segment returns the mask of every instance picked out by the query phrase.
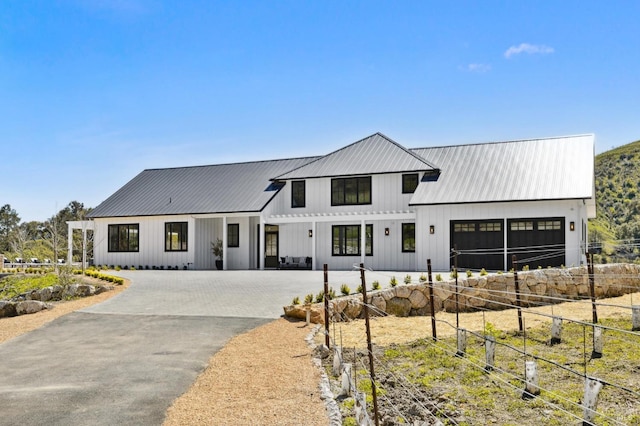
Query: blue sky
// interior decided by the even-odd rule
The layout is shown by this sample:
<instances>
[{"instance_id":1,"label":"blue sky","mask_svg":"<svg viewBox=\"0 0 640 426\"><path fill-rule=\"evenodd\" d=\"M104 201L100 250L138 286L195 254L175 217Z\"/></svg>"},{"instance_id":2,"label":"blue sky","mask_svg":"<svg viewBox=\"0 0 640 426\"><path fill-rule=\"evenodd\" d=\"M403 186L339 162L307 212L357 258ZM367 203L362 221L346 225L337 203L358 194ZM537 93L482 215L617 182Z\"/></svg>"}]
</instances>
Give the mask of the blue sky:
<instances>
[{"instance_id":1,"label":"blue sky","mask_svg":"<svg viewBox=\"0 0 640 426\"><path fill-rule=\"evenodd\" d=\"M0 2L0 142L3 183L0 190L0 205L10 204L24 221L43 221L75 199L93 208L144 169L235 162L324 154L379 131L408 148L591 133L596 135L597 153L640 139L640 32L637 28L640 1L560 1L306 1L6 0Z\"/></svg>"}]
</instances>

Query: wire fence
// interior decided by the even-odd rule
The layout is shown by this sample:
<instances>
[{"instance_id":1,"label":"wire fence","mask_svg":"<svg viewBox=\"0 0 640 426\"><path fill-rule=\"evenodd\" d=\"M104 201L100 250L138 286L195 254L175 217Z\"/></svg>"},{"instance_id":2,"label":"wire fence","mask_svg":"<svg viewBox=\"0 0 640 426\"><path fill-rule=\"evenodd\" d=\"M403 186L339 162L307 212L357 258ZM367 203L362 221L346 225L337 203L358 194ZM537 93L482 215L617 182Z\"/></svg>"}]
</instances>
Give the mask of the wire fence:
<instances>
[{"instance_id":1,"label":"wire fence","mask_svg":"<svg viewBox=\"0 0 640 426\"><path fill-rule=\"evenodd\" d=\"M366 270L360 264L363 297L352 302L361 304L365 324L332 313L327 302L324 340L333 353L326 362L331 362L336 392L341 403L345 424L371 425L388 424L471 424L479 422L534 424L547 423L563 424L578 421L584 424L640 424L640 378L636 377L640 364L640 313L640 306L633 305L633 295L626 304L587 297L572 298L559 295L541 295L517 307L512 301L519 297L511 290L497 290L470 296L457 286L451 289L456 296L473 297L503 309L503 315L517 316L521 323L517 329L488 321L495 310L481 307L474 313L430 313L432 323L422 322L421 338L398 344L375 344L385 335L393 334L393 329L376 334L371 332L369 319L387 315L367 298ZM573 310L568 314L553 305L570 302ZM429 267L429 278L421 284L430 289L435 287ZM342 332L348 326L352 331L348 342L344 342ZM628 293L639 290L630 285L623 289ZM329 294L327 274L325 273L325 294ZM620 282L638 276L618 276ZM596 318L596 310L611 312Z\"/></svg>"}]
</instances>

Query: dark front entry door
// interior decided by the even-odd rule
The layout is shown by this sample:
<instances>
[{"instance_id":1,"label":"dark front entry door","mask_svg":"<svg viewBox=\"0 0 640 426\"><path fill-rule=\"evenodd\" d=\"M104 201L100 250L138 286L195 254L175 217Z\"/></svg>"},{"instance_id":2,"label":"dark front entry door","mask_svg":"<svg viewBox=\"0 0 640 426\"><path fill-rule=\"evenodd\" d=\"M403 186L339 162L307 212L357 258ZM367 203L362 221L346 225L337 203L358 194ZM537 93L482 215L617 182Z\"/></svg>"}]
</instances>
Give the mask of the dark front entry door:
<instances>
[{"instance_id":1,"label":"dark front entry door","mask_svg":"<svg viewBox=\"0 0 640 426\"><path fill-rule=\"evenodd\" d=\"M278 226L274 225L265 225L265 268L277 268L279 263L278 262Z\"/></svg>"}]
</instances>

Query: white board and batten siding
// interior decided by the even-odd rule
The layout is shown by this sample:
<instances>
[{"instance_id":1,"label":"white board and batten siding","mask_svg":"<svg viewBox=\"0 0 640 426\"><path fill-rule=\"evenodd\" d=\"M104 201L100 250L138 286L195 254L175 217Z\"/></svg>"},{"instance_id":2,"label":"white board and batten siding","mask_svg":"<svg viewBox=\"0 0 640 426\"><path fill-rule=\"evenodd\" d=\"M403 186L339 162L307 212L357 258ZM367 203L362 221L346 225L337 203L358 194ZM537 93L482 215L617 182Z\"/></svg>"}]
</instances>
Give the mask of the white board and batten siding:
<instances>
[{"instance_id":1,"label":"white board and batten siding","mask_svg":"<svg viewBox=\"0 0 640 426\"><path fill-rule=\"evenodd\" d=\"M502 219L506 230L506 219L521 219L555 217L565 217L565 227L566 260L567 266L580 264L585 261L582 224L587 222L587 208L582 200L558 200L556 201L540 201L450 205L416 206L416 253L417 259L431 259L433 270L446 271L450 269L450 221L467 220L481 220ZM575 222L575 231L570 231L570 222ZM434 234L429 234L430 225L434 226ZM419 265L418 270L425 269Z\"/></svg>"},{"instance_id":2,"label":"white board and batten siding","mask_svg":"<svg viewBox=\"0 0 640 426\"><path fill-rule=\"evenodd\" d=\"M98 265L131 266L137 268L141 266L146 267L161 266L182 267L194 263L194 252L193 241L195 241L195 232L194 219L190 216L161 216L110 218L106 219L100 218L95 218L94 245L94 263ZM137 252L108 252L108 226L117 224L139 224L139 248ZM188 251L181 251L165 252L165 226L166 222L188 222Z\"/></svg>"},{"instance_id":3,"label":"white board and batten siding","mask_svg":"<svg viewBox=\"0 0 640 426\"><path fill-rule=\"evenodd\" d=\"M361 256L333 256L332 251L332 225L361 225L363 217L366 225L373 224L373 256L365 256L365 267L378 270L416 270L415 253L402 253L402 223L413 223L414 219L402 220L369 220L366 215L373 212L382 214L402 211L406 212L410 210L408 204L413 194L402 194L402 173L372 175L371 204L335 206L331 206L331 178L305 179L305 207L291 208L291 182L289 181L265 211L265 216L269 218L273 212L277 215L266 221L271 224L279 224L279 256L312 256L314 239L316 243L314 269L321 269L326 262L330 269L348 270L361 262ZM309 230L314 230L315 238L309 238ZM286 223L281 217L287 217L287 222L294 220L298 223ZM389 228L389 235L385 235L385 228Z\"/></svg>"}]
</instances>

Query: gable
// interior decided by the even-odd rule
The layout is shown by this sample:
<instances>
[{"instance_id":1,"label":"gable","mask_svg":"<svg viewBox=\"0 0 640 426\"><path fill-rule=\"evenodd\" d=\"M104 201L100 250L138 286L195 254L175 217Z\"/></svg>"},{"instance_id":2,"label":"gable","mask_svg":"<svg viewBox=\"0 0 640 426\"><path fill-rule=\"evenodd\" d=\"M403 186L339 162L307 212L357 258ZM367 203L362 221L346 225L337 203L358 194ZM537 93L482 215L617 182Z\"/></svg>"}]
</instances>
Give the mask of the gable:
<instances>
[{"instance_id":1,"label":"gable","mask_svg":"<svg viewBox=\"0 0 640 426\"><path fill-rule=\"evenodd\" d=\"M435 168L423 158L408 150L380 133L377 133L317 159L296 169L273 178L273 180L282 180L361 175L423 171L430 170Z\"/></svg>"}]
</instances>

